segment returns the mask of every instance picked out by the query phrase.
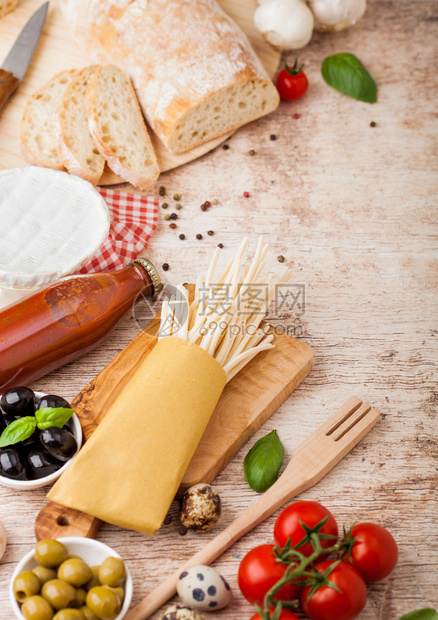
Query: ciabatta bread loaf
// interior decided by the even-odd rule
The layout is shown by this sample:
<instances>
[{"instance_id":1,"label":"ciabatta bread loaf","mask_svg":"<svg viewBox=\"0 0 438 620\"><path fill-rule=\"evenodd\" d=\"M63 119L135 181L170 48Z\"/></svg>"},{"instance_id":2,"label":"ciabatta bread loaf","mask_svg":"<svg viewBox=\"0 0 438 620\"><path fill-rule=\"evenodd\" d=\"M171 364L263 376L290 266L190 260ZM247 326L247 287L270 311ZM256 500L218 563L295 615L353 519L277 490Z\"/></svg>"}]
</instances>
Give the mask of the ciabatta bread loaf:
<instances>
[{"instance_id":1,"label":"ciabatta bread loaf","mask_svg":"<svg viewBox=\"0 0 438 620\"><path fill-rule=\"evenodd\" d=\"M63 171L64 167L58 155L57 140L55 129L55 117L63 94L75 72L75 70L61 72L52 78L30 97L25 106L21 126L21 137L23 154L28 162Z\"/></svg>"},{"instance_id":2,"label":"ciabatta bread loaf","mask_svg":"<svg viewBox=\"0 0 438 620\"><path fill-rule=\"evenodd\" d=\"M112 65L106 65L97 69L90 79L86 93L87 112L89 127L94 142L112 170L127 181L142 189L150 189L159 175L159 168L153 147L133 88L128 74L117 67Z\"/></svg>"},{"instance_id":3,"label":"ciabatta bread loaf","mask_svg":"<svg viewBox=\"0 0 438 620\"><path fill-rule=\"evenodd\" d=\"M246 123L271 112L278 106L279 98L277 91L253 50L246 36L232 19L224 13L215 0L61 0L68 22L73 25L76 36L82 39L96 61L114 63L126 70L132 78L140 104L150 124L158 136L172 152L181 153L215 137L225 134Z\"/></svg>"},{"instance_id":4,"label":"ciabatta bread loaf","mask_svg":"<svg viewBox=\"0 0 438 620\"><path fill-rule=\"evenodd\" d=\"M89 80L99 65L92 65L77 72L71 80L62 97L55 120L55 128L57 140L58 155L62 163L69 172L86 180L96 185L103 173L105 161L94 142L89 131L85 96Z\"/></svg>"}]
</instances>

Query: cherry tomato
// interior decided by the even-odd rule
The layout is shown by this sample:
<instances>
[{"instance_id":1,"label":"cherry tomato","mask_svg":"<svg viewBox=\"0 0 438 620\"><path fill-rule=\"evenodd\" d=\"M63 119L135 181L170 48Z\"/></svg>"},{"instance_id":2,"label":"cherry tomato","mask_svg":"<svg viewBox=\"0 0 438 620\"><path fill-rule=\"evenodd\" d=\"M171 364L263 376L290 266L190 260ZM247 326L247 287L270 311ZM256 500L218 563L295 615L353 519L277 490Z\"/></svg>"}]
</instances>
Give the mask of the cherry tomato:
<instances>
[{"instance_id":1,"label":"cherry tomato","mask_svg":"<svg viewBox=\"0 0 438 620\"><path fill-rule=\"evenodd\" d=\"M358 616L365 606L367 598L366 584L359 572L350 564L341 561L332 571L326 579L341 589L341 593L328 585L321 585L307 601L311 586L306 586L303 590L301 597L301 606L308 617L312 620L352 620ZM322 574L336 562L328 560L317 564L316 569Z\"/></svg>"},{"instance_id":2,"label":"cherry tomato","mask_svg":"<svg viewBox=\"0 0 438 620\"><path fill-rule=\"evenodd\" d=\"M279 620L300 620L294 613L288 610L282 610L280 615ZM261 620L261 616L257 613L251 617L251 620ZM270 607L269 610L272 616L272 614L273 614L275 610L273 610L275 609Z\"/></svg>"},{"instance_id":3,"label":"cherry tomato","mask_svg":"<svg viewBox=\"0 0 438 620\"><path fill-rule=\"evenodd\" d=\"M327 534L337 537L338 533L338 526L332 514L325 507L318 503L313 501L298 501L286 507L278 516L274 528L274 538L277 545L283 547L291 537L291 546L295 547L300 541L304 541L301 547L296 547L298 551L307 557L313 553L313 547L311 543L303 540L306 537L306 533L300 523L301 520L308 528L315 528L327 515L328 518L326 522L318 531L323 534ZM329 547L335 545L335 539L324 539L320 541L323 548Z\"/></svg>"},{"instance_id":4,"label":"cherry tomato","mask_svg":"<svg viewBox=\"0 0 438 620\"><path fill-rule=\"evenodd\" d=\"M238 574L238 584L241 591L245 598L252 604L257 603L261 605L266 594L284 575L288 565L277 562L273 549L275 545L269 544L264 544L253 549L245 555L240 564ZM292 582L287 584L279 591L275 597L276 600L290 601L299 598L301 588Z\"/></svg>"},{"instance_id":5,"label":"cherry tomato","mask_svg":"<svg viewBox=\"0 0 438 620\"><path fill-rule=\"evenodd\" d=\"M378 581L386 577L392 572L396 565L398 557L398 549L397 544L390 532L381 526L373 523L360 523L353 527L347 539L357 539L351 545L350 552L343 557L344 561L349 561L361 574L365 580L370 583Z\"/></svg>"},{"instance_id":6,"label":"cherry tomato","mask_svg":"<svg viewBox=\"0 0 438 620\"><path fill-rule=\"evenodd\" d=\"M299 99L304 96L308 88L308 80L305 74L302 70L304 65L299 68L297 67L297 58L292 68L286 64L284 68L278 74L276 82L276 86L281 98L290 101Z\"/></svg>"}]
</instances>

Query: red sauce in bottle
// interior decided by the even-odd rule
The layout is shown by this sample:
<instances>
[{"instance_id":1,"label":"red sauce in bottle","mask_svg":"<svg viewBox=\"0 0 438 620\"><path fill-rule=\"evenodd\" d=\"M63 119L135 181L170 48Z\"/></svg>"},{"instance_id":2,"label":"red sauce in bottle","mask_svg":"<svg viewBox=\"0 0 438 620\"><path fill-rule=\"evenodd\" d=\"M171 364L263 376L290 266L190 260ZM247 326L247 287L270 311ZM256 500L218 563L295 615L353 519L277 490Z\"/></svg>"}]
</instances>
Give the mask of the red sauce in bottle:
<instances>
[{"instance_id":1,"label":"red sauce in bottle","mask_svg":"<svg viewBox=\"0 0 438 620\"><path fill-rule=\"evenodd\" d=\"M138 294L142 292L151 297L154 292L154 285L148 272L141 263L142 259L138 261L119 271L67 277L7 307L0 311L0 391L20 385L27 385L36 379L88 352L102 341L130 309Z\"/></svg>"}]
</instances>

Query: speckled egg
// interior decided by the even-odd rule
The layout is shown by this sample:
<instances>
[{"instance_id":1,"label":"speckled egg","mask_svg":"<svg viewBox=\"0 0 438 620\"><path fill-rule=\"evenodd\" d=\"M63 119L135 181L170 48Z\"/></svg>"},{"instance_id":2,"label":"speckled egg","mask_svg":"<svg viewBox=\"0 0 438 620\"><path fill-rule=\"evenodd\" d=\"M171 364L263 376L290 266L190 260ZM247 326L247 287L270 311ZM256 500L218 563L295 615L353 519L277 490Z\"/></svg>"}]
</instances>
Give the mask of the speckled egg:
<instances>
[{"instance_id":1,"label":"speckled egg","mask_svg":"<svg viewBox=\"0 0 438 620\"><path fill-rule=\"evenodd\" d=\"M196 531L209 531L217 522L221 513L221 503L219 495L209 484L199 483L189 488L184 494L181 500L179 515L181 523L187 528Z\"/></svg>"},{"instance_id":2,"label":"speckled egg","mask_svg":"<svg viewBox=\"0 0 438 620\"><path fill-rule=\"evenodd\" d=\"M231 588L225 579L214 569L208 566L198 565L189 568L181 573L177 585L177 592L184 603L196 609L203 611L213 611L221 609L227 606L230 602L232 598Z\"/></svg>"},{"instance_id":3,"label":"speckled egg","mask_svg":"<svg viewBox=\"0 0 438 620\"><path fill-rule=\"evenodd\" d=\"M167 608L163 614L161 615L159 620L203 620L202 616L195 610L187 606L178 604L174 604Z\"/></svg>"}]
</instances>

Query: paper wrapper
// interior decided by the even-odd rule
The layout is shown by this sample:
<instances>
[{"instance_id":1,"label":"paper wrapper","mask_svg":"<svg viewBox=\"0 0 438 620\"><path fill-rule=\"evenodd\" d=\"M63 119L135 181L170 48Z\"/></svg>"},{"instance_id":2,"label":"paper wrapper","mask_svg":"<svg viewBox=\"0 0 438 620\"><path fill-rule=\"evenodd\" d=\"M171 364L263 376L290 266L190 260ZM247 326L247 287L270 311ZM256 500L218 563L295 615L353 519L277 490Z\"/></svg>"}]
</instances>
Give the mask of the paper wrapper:
<instances>
[{"instance_id":1,"label":"paper wrapper","mask_svg":"<svg viewBox=\"0 0 438 620\"><path fill-rule=\"evenodd\" d=\"M161 339L122 391L88 441L48 494L49 499L57 503L89 514L110 523L151 535L160 527L226 383L226 375L219 363L201 348L176 337Z\"/></svg>"}]
</instances>

